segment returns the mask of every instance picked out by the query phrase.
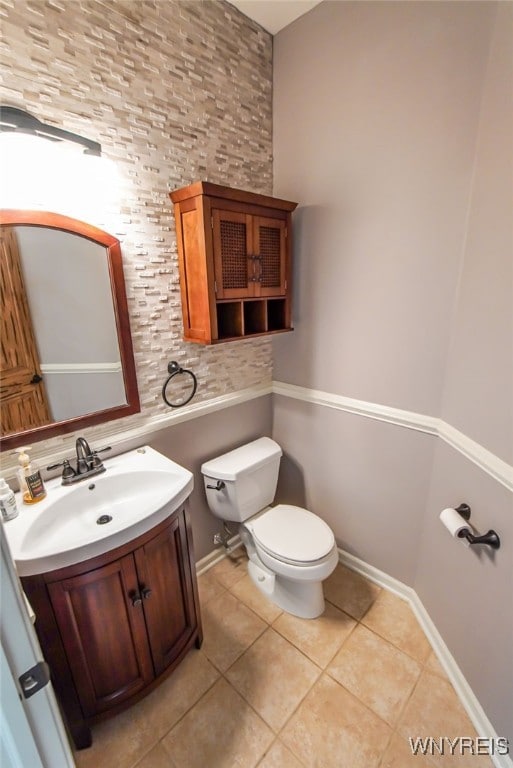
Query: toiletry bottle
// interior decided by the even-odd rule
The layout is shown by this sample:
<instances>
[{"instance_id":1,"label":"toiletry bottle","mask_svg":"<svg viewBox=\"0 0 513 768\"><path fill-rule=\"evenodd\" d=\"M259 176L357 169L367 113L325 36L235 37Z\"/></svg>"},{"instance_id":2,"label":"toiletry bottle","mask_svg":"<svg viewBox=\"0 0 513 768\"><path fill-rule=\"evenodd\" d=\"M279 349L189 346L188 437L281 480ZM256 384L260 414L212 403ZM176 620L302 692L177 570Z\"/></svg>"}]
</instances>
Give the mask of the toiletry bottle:
<instances>
[{"instance_id":1,"label":"toiletry bottle","mask_svg":"<svg viewBox=\"0 0 513 768\"><path fill-rule=\"evenodd\" d=\"M15 450L19 453L19 460L20 467L17 472L17 475L24 504L31 504L36 503L46 497L46 492L40 472L36 464L30 461L30 458L26 452L31 448L20 448Z\"/></svg>"},{"instance_id":2,"label":"toiletry bottle","mask_svg":"<svg viewBox=\"0 0 513 768\"><path fill-rule=\"evenodd\" d=\"M10 488L5 479L0 478L0 511L2 520L7 521L13 519L18 515L18 511L14 492Z\"/></svg>"}]
</instances>

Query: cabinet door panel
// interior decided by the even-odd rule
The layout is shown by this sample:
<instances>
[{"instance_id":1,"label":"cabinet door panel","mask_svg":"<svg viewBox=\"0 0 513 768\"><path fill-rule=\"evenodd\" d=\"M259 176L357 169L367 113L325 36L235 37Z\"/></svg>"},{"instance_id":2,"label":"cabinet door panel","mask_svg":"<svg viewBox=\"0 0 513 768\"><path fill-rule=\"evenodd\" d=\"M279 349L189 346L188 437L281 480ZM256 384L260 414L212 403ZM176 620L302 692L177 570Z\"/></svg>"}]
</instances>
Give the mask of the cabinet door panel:
<instances>
[{"instance_id":1,"label":"cabinet door panel","mask_svg":"<svg viewBox=\"0 0 513 768\"><path fill-rule=\"evenodd\" d=\"M187 545L184 513L182 511L168 528L134 553L142 595L145 589L150 589L151 593L144 600L144 610L153 663L157 675L171 663L190 638L196 627L193 593L190 571L185 567L188 562Z\"/></svg>"},{"instance_id":2,"label":"cabinet door panel","mask_svg":"<svg viewBox=\"0 0 513 768\"><path fill-rule=\"evenodd\" d=\"M153 671L147 641L142 604L133 605L129 596L139 591L133 556L129 555L119 560L90 572L48 585L48 590L66 652L71 664L73 676L85 717L104 711L133 695L153 679Z\"/></svg>"},{"instance_id":3,"label":"cabinet door panel","mask_svg":"<svg viewBox=\"0 0 513 768\"><path fill-rule=\"evenodd\" d=\"M287 255L286 232L286 224L284 220L271 218L255 217L254 222L254 249L258 262L257 277L255 295L263 297L285 295L286 288Z\"/></svg>"},{"instance_id":4,"label":"cabinet door panel","mask_svg":"<svg viewBox=\"0 0 513 768\"><path fill-rule=\"evenodd\" d=\"M216 295L217 299L230 298L241 298L249 296L253 293L254 262L252 257L252 217L243 213L214 209L212 213L214 262L215 266Z\"/></svg>"}]
</instances>

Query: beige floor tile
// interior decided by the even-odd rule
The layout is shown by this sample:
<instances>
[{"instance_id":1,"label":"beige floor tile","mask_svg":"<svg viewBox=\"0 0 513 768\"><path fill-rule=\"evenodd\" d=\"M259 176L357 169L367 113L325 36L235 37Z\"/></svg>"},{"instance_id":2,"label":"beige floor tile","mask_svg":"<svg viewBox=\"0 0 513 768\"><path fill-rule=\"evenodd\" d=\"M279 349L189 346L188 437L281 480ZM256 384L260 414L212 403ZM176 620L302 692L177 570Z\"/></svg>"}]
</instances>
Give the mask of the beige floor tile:
<instances>
[{"instance_id":1,"label":"beige floor tile","mask_svg":"<svg viewBox=\"0 0 513 768\"><path fill-rule=\"evenodd\" d=\"M137 768L174 768L175 764L173 764L168 753L160 742L134 767Z\"/></svg>"},{"instance_id":2,"label":"beige floor tile","mask_svg":"<svg viewBox=\"0 0 513 768\"><path fill-rule=\"evenodd\" d=\"M425 669L430 672L439 676L447 680L447 676L436 655L433 650L427 660L425 665Z\"/></svg>"},{"instance_id":3,"label":"beige floor tile","mask_svg":"<svg viewBox=\"0 0 513 768\"><path fill-rule=\"evenodd\" d=\"M250 608L265 621L270 624L279 616L282 614L282 610L265 596L256 586L247 573L243 578L238 581L231 587L230 591L240 600Z\"/></svg>"},{"instance_id":4,"label":"beige floor tile","mask_svg":"<svg viewBox=\"0 0 513 768\"><path fill-rule=\"evenodd\" d=\"M431 647L413 612L407 602L390 592L383 589L361 621L372 630L421 663L425 662L431 651Z\"/></svg>"},{"instance_id":5,"label":"beige floor tile","mask_svg":"<svg viewBox=\"0 0 513 768\"><path fill-rule=\"evenodd\" d=\"M420 753L414 755L409 740L394 733L391 742L388 747L379 768L432 768L432 763Z\"/></svg>"},{"instance_id":6,"label":"beige floor tile","mask_svg":"<svg viewBox=\"0 0 513 768\"><path fill-rule=\"evenodd\" d=\"M113 764L118 768L131 768L183 715L208 689L219 678L219 674L200 651L191 650L174 672L157 687L154 691L122 713L93 727L93 745L89 749L78 751L75 756L77 768L110 768Z\"/></svg>"},{"instance_id":7,"label":"beige floor tile","mask_svg":"<svg viewBox=\"0 0 513 768\"><path fill-rule=\"evenodd\" d=\"M198 587L200 602L202 606L226 591L222 585L209 570L200 576L197 581L198 583Z\"/></svg>"},{"instance_id":8,"label":"beige floor tile","mask_svg":"<svg viewBox=\"0 0 513 768\"><path fill-rule=\"evenodd\" d=\"M113 718L99 724L92 729L93 743L90 748L74 752L73 755L77 768L109 768L114 765L118 768L130 768L148 752L155 744L157 738L154 733L150 722L146 722L138 716L138 711L134 707Z\"/></svg>"},{"instance_id":9,"label":"beige floor tile","mask_svg":"<svg viewBox=\"0 0 513 768\"><path fill-rule=\"evenodd\" d=\"M234 664L226 673L226 677L234 687L275 731L279 731L294 711L322 671L285 639L270 627Z\"/></svg>"},{"instance_id":10,"label":"beige floor tile","mask_svg":"<svg viewBox=\"0 0 513 768\"><path fill-rule=\"evenodd\" d=\"M332 661L327 670L330 675L345 687L391 726L395 725L420 675L422 668L418 663L383 639L360 624L354 631Z\"/></svg>"},{"instance_id":11,"label":"beige floor tile","mask_svg":"<svg viewBox=\"0 0 513 768\"><path fill-rule=\"evenodd\" d=\"M212 576L224 587L228 589L247 574L247 563L248 561L244 547L238 547L233 553L217 563L207 572Z\"/></svg>"},{"instance_id":12,"label":"beige floor tile","mask_svg":"<svg viewBox=\"0 0 513 768\"><path fill-rule=\"evenodd\" d=\"M408 703L397 728L398 732L407 739L411 737L431 737L438 740L443 737L454 739L458 737L475 737L476 733L474 728L450 683L437 675L424 671ZM435 754L429 758L433 764L444 768L448 765L466 768L470 765L474 768L491 768L492 764L489 757L477 755L470 756L468 752L461 754L456 750L457 754L451 755L446 744L445 754Z\"/></svg>"},{"instance_id":13,"label":"beige floor tile","mask_svg":"<svg viewBox=\"0 0 513 768\"><path fill-rule=\"evenodd\" d=\"M219 678L219 672L215 669L202 652L194 649L190 651L178 667L150 694L136 705L140 708L142 717L151 722L155 733L160 738L184 715Z\"/></svg>"},{"instance_id":14,"label":"beige floor tile","mask_svg":"<svg viewBox=\"0 0 513 768\"><path fill-rule=\"evenodd\" d=\"M260 768L302 768L303 765L290 751L280 740L276 740L257 767Z\"/></svg>"},{"instance_id":15,"label":"beige floor tile","mask_svg":"<svg viewBox=\"0 0 513 768\"><path fill-rule=\"evenodd\" d=\"M229 684L222 678L170 732L162 742L175 764L181 768L204 768L208 767L223 768L254 768L272 742L274 735L272 731Z\"/></svg>"},{"instance_id":16,"label":"beige floor tile","mask_svg":"<svg viewBox=\"0 0 513 768\"><path fill-rule=\"evenodd\" d=\"M325 668L356 625L356 621L330 603L326 602L325 610L322 616L315 619L302 619L284 612L273 624L273 628L291 642L320 667Z\"/></svg>"},{"instance_id":17,"label":"beige floor tile","mask_svg":"<svg viewBox=\"0 0 513 768\"><path fill-rule=\"evenodd\" d=\"M313 687L283 730L280 737L287 747L309 768L376 768L386 748L391 734L391 729L386 724L346 690L325 674Z\"/></svg>"},{"instance_id":18,"label":"beige floor tile","mask_svg":"<svg viewBox=\"0 0 513 768\"><path fill-rule=\"evenodd\" d=\"M267 628L267 624L229 592L225 592L205 605L202 610L202 619L204 635L202 650L210 661L222 672L226 671L233 663L254 641Z\"/></svg>"},{"instance_id":19,"label":"beige floor tile","mask_svg":"<svg viewBox=\"0 0 513 768\"><path fill-rule=\"evenodd\" d=\"M339 564L336 569L324 583L324 591L326 599L351 616L359 620L375 600L381 591L379 587L355 572Z\"/></svg>"}]
</instances>

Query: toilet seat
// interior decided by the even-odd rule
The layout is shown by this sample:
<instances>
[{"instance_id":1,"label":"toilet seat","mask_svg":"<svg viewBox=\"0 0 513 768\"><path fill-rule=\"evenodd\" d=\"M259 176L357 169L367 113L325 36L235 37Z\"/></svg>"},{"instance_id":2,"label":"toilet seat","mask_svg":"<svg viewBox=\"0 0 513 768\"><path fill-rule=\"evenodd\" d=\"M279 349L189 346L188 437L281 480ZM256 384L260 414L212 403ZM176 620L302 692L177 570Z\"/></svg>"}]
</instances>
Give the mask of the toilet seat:
<instances>
[{"instance_id":1,"label":"toilet seat","mask_svg":"<svg viewBox=\"0 0 513 768\"><path fill-rule=\"evenodd\" d=\"M252 535L256 546L261 549L270 557L282 562L297 566L310 566L320 564L331 557L335 542L333 533L328 525L320 518L308 510L297 506L281 504L267 510L262 514L245 523Z\"/></svg>"}]
</instances>

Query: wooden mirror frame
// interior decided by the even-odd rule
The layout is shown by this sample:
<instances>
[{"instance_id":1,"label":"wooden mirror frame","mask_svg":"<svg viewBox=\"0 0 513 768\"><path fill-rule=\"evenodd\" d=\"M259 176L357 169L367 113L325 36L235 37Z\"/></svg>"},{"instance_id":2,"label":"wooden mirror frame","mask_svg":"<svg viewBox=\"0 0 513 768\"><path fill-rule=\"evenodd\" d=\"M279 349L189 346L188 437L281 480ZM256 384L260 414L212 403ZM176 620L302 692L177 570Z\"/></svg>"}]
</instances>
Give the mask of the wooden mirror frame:
<instances>
[{"instance_id":1,"label":"wooden mirror frame","mask_svg":"<svg viewBox=\"0 0 513 768\"><path fill-rule=\"evenodd\" d=\"M127 402L121 405L94 412L51 424L0 437L0 451L10 450L22 445L54 437L140 412L140 404L131 336L120 244L116 238L104 231L84 222L59 214L41 211L31 211L11 209L1 209L0 214L0 227L22 225L55 229L84 237L105 248L108 267L117 332L123 378Z\"/></svg>"}]
</instances>

